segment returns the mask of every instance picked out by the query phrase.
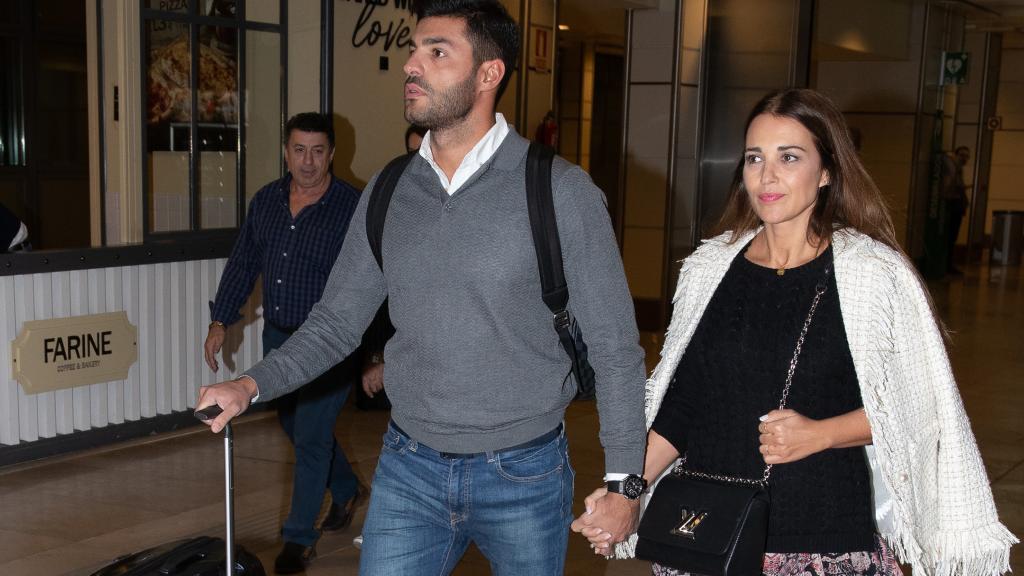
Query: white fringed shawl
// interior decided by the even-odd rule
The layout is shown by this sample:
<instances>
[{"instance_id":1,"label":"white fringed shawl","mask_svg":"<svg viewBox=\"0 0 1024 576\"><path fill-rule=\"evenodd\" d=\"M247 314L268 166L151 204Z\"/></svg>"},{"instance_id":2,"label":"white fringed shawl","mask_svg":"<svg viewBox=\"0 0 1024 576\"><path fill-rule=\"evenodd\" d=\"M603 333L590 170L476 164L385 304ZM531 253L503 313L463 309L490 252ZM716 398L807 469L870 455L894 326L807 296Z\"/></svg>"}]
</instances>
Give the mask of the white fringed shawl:
<instances>
[{"instance_id":1,"label":"white fringed shawl","mask_svg":"<svg viewBox=\"0 0 1024 576\"><path fill-rule=\"evenodd\" d=\"M903 561L912 565L915 573L936 576L1001 574L1009 569L1009 549L1018 539L999 522L987 476L956 386L944 344L917 276L901 254L857 232L842 229L833 234L834 267L845 328L865 408L873 433L873 446L865 447L872 470L877 529ZM675 295L673 312L659 364L646 384L646 425L651 425L681 357L707 305L732 262L754 235L754 231L729 244L729 233L708 240L683 263ZM616 548L617 557L632 557L636 535Z\"/></svg>"}]
</instances>

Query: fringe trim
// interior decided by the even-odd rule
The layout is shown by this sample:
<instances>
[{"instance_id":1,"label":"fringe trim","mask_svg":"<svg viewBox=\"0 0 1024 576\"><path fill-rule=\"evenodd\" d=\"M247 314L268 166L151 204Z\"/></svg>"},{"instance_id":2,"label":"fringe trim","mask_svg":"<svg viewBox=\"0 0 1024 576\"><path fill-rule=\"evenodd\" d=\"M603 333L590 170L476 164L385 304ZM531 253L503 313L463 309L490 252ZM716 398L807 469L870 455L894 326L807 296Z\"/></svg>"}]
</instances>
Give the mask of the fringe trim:
<instances>
[{"instance_id":1,"label":"fringe trim","mask_svg":"<svg viewBox=\"0 0 1024 576\"><path fill-rule=\"evenodd\" d=\"M963 532L944 531L936 534L925 550L921 550L913 539L893 534L882 535L901 560L912 565L915 573L920 572L929 576L997 576L1010 571L1010 547L1020 541L1001 523L995 523L979 528L968 528Z\"/></svg>"},{"instance_id":2,"label":"fringe trim","mask_svg":"<svg viewBox=\"0 0 1024 576\"><path fill-rule=\"evenodd\" d=\"M626 540L615 545L614 556L609 557L609 559L630 559L635 557L635 550L638 537L635 533Z\"/></svg>"}]
</instances>

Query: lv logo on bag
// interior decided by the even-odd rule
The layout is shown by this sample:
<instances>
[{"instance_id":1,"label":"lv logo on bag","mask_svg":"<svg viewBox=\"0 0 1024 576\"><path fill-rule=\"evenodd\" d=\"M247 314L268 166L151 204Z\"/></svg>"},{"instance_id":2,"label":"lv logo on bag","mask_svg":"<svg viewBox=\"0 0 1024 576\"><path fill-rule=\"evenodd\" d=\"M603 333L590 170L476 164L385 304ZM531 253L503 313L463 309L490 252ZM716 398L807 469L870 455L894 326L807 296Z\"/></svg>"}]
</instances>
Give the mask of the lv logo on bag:
<instances>
[{"instance_id":1,"label":"lv logo on bag","mask_svg":"<svg viewBox=\"0 0 1024 576\"><path fill-rule=\"evenodd\" d=\"M694 532L707 516L707 512L703 511L689 510L684 507L681 511L681 522L669 532L675 536L679 536L691 539L695 539Z\"/></svg>"}]
</instances>

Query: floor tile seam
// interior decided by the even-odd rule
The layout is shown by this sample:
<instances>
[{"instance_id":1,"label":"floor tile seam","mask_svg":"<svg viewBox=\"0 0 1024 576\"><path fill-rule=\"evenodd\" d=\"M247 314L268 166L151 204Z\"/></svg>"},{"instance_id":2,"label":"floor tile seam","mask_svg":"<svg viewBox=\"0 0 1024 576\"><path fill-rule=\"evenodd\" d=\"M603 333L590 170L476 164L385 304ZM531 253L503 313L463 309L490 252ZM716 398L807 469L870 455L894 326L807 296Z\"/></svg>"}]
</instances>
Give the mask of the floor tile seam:
<instances>
[{"instance_id":1,"label":"floor tile seam","mask_svg":"<svg viewBox=\"0 0 1024 576\"><path fill-rule=\"evenodd\" d=\"M76 543L76 541L53 536L46 536L44 535L40 537L61 540L60 541L51 545L44 545L44 547L38 549L27 555L23 555L6 557L0 557L0 566L9 563L20 560L29 556L46 552L71 545ZM39 537L41 535L34 534L30 534L26 532L18 532L21 534L32 537ZM0 574L5 573L0 570Z\"/></svg>"},{"instance_id":2,"label":"floor tile seam","mask_svg":"<svg viewBox=\"0 0 1024 576\"><path fill-rule=\"evenodd\" d=\"M1008 470L1001 474L997 477L992 479L990 483L992 485L994 485L1002 480L1019 468L1024 464L1024 460L1019 460L1012 466Z\"/></svg>"},{"instance_id":3,"label":"floor tile seam","mask_svg":"<svg viewBox=\"0 0 1024 576\"><path fill-rule=\"evenodd\" d=\"M9 575L5 568L10 568L12 564L21 564L35 560L44 558L48 555L52 555L59 550L55 548L51 548L43 551L41 551L0 564L0 574ZM84 544L80 541L74 541L60 548L73 548L80 549L84 548L92 552L102 553L106 558L107 552L106 548ZM68 573L77 573L75 569ZM97 559L102 561L102 558Z\"/></svg>"},{"instance_id":4,"label":"floor tile seam","mask_svg":"<svg viewBox=\"0 0 1024 576\"><path fill-rule=\"evenodd\" d=\"M88 498L83 502L88 503L95 501L107 501L97 497L96 492L100 489L95 486L100 486L103 490L114 491L121 490L123 487L115 486L111 487L94 482L83 482L84 486L69 486L25 485L12 489L11 493L3 495L6 497L24 490L30 491L33 498L43 496L58 497L62 499L77 497ZM187 478L170 478L166 476L159 476L157 479L146 478L140 482L151 482L150 486L157 485L161 488L166 488L165 484L176 487L175 489L197 491L206 486L208 482ZM108 493L109 496L118 497L111 503L116 504L124 499L124 493ZM141 485L137 485L136 489L141 492L145 491ZM4 498L0 497L0 502Z\"/></svg>"},{"instance_id":5,"label":"floor tile seam","mask_svg":"<svg viewBox=\"0 0 1024 576\"><path fill-rule=\"evenodd\" d=\"M235 530L235 541L243 545L251 541L259 541L272 534L272 539L276 538L279 530L280 516L285 510L282 506L275 510L267 510L260 513L253 513L236 517ZM217 522L172 536L161 535L155 536L152 543L148 545L135 546L138 550L177 540L185 540L203 536L222 537L225 533L225 525L223 519ZM106 533L70 543L84 545L91 549L109 550L109 545L104 543L104 539L109 539L112 533ZM122 553L130 553L134 550L127 550Z\"/></svg>"}]
</instances>

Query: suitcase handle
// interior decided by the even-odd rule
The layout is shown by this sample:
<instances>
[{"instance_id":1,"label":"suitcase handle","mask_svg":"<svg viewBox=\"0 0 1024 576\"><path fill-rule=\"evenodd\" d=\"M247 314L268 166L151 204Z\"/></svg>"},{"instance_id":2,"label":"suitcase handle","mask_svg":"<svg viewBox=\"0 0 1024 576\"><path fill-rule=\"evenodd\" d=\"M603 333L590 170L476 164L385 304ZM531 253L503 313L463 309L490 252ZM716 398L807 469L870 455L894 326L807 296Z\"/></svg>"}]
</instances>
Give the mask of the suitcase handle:
<instances>
[{"instance_id":1,"label":"suitcase handle","mask_svg":"<svg viewBox=\"0 0 1024 576\"><path fill-rule=\"evenodd\" d=\"M215 418L223 412L223 408L215 404L194 412L194 416L201 421L205 422Z\"/></svg>"},{"instance_id":2,"label":"suitcase handle","mask_svg":"<svg viewBox=\"0 0 1024 576\"><path fill-rule=\"evenodd\" d=\"M226 546L225 561L225 572L227 576L231 576L234 572L234 518L232 450L233 436L231 424L227 423L224 428L225 503L226 521L226 527L225 542ZM224 411L219 405L212 405L202 409L194 411L194 417L205 422L216 417Z\"/></svg>"}]
</instances>

